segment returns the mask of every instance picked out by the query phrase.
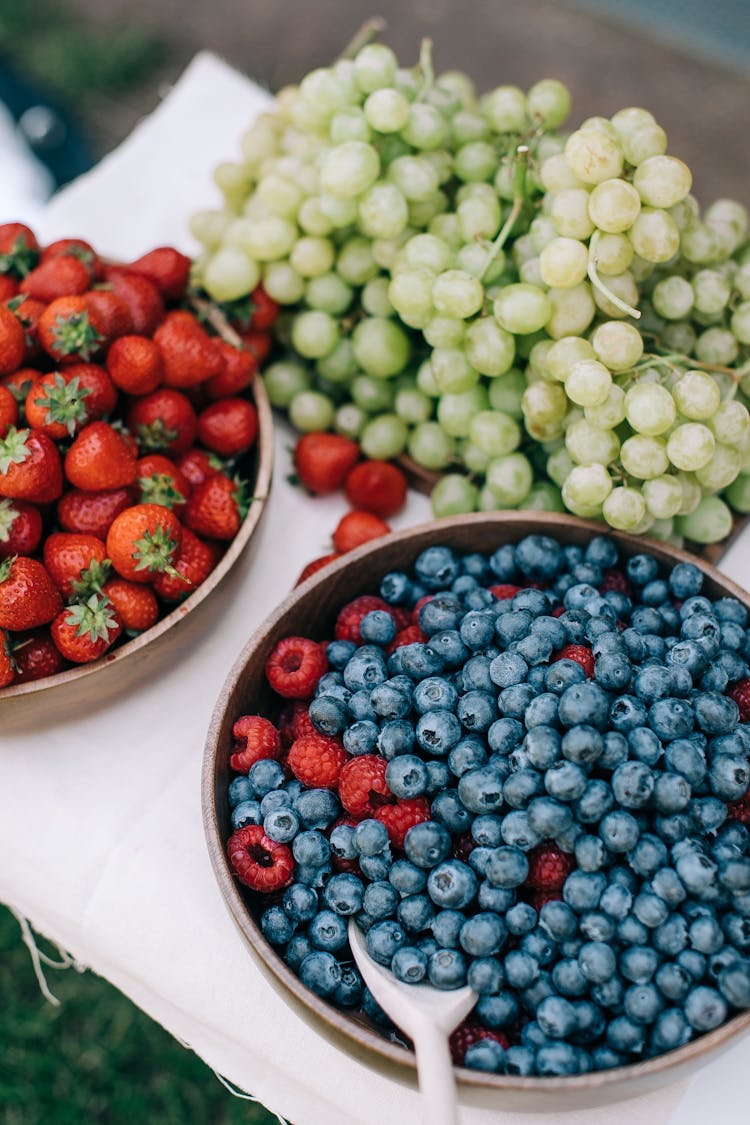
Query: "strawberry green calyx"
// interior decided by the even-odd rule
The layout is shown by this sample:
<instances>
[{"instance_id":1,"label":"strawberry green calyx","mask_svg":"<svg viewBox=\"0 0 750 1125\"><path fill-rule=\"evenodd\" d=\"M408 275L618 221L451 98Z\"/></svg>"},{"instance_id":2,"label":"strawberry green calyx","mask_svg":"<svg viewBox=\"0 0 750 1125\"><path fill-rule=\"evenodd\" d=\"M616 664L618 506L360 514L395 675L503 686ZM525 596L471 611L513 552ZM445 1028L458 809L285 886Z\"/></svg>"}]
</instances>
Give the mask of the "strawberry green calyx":
<instances>
[{"instance_id":1,"label":"strawberry green calyx","mask_svg":"<svg viewBox=\"0 0 750 1125\"><path fill-rule=\"evenodd\" d=\"M148 451L160 451L168 449L171 443L177 439L179 435L176 429L165 425L162 419L158 418L148 424L141 424L136 427L136 436L139 447Z\"/></svg>"},{"instance_id":2,"label":"strawberry green calyx","mask_svg":"<svg viewBox=\"0 0 750 1125\"><path fill-rule=\"evenodd\" d=\"M12 425L6 433L5 437L0 442L0 475L5 475L12 464L23 464L32 454L27 442L31 432L28 428L19 430Z\"/></svg>"},{"instance_id":3,"label":"strawberry green calyx","mask_svg":"<svg viewBox=\"0 0 750 1125\"><path fill-rule=\"evenodd\" d=\"M0 254L0 273L7 274L21 278L25 277L37 264L39 257L39 251L28 245L24 236L20 233L14 242L9 252Z\"/></svg>"},{"instance_id":4,"label":"strawberry green calyx","mask_svg":"<svg viewBox=\"0 0 750 1125\"><path fill-rule=\"evenodd\" d=\"M30 378L23 380L19 383L14 382L7 384L7 388L13 396L18 405L23 405L28 395L34 384L34 380Z\"/></svg>"},{"instance_id":5,"label":"strawberry green calyx","mask_svg":"<svg viewBox=\"0 0 750 1125\"><path fill-rule=\"evenodd\" d=\"M171 510L175 507L184 504L186 499L176 487L172 477L165 473L153 473L151 476L138 478L137 483L141 493L141 502L158 504Z\"/></svg>"},{"instance_id":6,"label":"strawberry green calyx","mask_svg":"<svg viewBox=\"0 0 750 1125\"><path fill-rule=\"evenodd\" d=\"M45 419L46 424L57 423L64 425L69 435L73 436L78 425L86 421L87 415L84 398L92 393L90 388L82 387L78 375L66 382L62 375L55 373L53 384L46 387L46 394L44 398L36 399L36 405L47 411Z\"/></svg>"},{"instance_id":7,"label":"strawberry green calyx","mask_svg":"<svg viewBox=\"0 0 750 1125\"><path fill-rule=\"evenodd\" d=\"M172 559L177 549L177 542L162 526L158 526L152 531L146 531L142 537L135 541L133 548L133 558L138 560L135 567L136 570L147 570L151 573L167 573L174 577L182 577L172 565Z\"/></svg>"},{"instance_id":8,"label":"strawberry green calyx","mask_svg":"<svg viewBox=\"0 0 750 1125\"><path fill-rule=\"evenodd\" d=\"M249 295L234 300L219 303L219 307L230 324L241 332L250 330L253 314L256 308L256 304Z\"/></svg>"},{"instance_id":9,"label":"strawberry green calyx","mask_svg":"<svg viewBox=\"0 0 750 1125\"><path fill-rule=\"evenodd\" d=\"M235 488L232 494L232 498L235 502L237 506L241 520L244 520L249 508L255 497L247 494L248 482L238 477L234 477L233 481Z\"/></svg>"},{"instance_id":10,"label":"strawberry green calyx","mask_svg":"<svg viewBox=\"0 0 750 1125\"><path fill-rule=\"evenodd\" d=\"M99 594L92 594L85 603L69 606L65 616L65 624L76 629L76 635L80 637L87 636L92 642L101 641L109 642L110 634L118 630L118 623L112 603L108 598Z\"/></svg>"},{"instance_id":11,"label":"strawberry green calyx","mask_svg":"<svg viewBox=\"0 0 750 1125\"><path fill-rule=\"evenodd\" d=\"M13 565L18 557L16 554L7 558L0 563L0 584L6 581L10 576Z\"/></svg>"},{"instance_id":12,"label":"strawberry green calyx","mask_svg":"<svg viewBox=\"0 0 750 1125\"><path fill-rule=\"evenodd\" d=\"M19 515L18 511L9 498L0 499L0 542L7 542L10 538L11 531L14 524Z\"/></svg>"},{"instance_id":13,"label":"strawberry green calyx","mask_svg":"<svg viewBox=\"0 0 750 1125\"><path fill-rule=\"evenodd\" d=\"M71 583L74 599L78 602L87 602L93 594L102 594L104 584L108 581L111 573L112 565L109 559L104 559L103 561L93 560L88 567L81 571L79 578Z\"/></svg>"},{"instance_id":14,"label":"strawberry green calyx","mask_svg":"<svg viewBox=\"0 0 750 1125\"><path fill-rule=\"evenodd\" d=\"M64 355L77 355L86 361L96 352L104 337L92 325L87 312L83 312L57 316L52 333L57 354Z\"/></svg>"}]
</instances>

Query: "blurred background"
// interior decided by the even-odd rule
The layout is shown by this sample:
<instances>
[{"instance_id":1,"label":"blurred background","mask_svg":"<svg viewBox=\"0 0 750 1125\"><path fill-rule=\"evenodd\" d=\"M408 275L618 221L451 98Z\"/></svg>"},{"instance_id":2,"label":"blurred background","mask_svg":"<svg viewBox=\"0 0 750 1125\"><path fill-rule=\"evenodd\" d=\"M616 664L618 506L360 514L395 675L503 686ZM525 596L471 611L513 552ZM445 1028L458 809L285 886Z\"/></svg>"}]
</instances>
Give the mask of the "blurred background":
<instances>
[{"instance_id":1,"label":"blurred background","mask_svg":"<svg viewBox=\"0 0 750 1125\"><path fill-rule=\"evenodd\" d=\"M126 137L140 117L152 110L198 49L211 49L273 91L336 56L368 16L381 15L388 23L382 39L393 46L404 66L416 61L422 36L433 38L436 68L465 69L482 90L502 83L528 87L544 76L565 81L573 95L572 123L634 104L648 107L668 133L671 152L685 160L694 172L694 192L703 204L728 195L750 206L750 6L747 0L472 0L382 0L375 8L369 0L213 0L36 0L31 4L0 0L0 148L4 157L2 182L9 183L8 156L14 145L40 162L20 188L41 197L84 171ZM16 919L0 907L0 1125L72 1125L145 1121L264 1125L276 1119L247 1103L233 1100L206 1067L107 984L89 974L51 973L51 985L63 1003L58 1009L46 1003L39 992Z\"/></svg>"}]
</instances>

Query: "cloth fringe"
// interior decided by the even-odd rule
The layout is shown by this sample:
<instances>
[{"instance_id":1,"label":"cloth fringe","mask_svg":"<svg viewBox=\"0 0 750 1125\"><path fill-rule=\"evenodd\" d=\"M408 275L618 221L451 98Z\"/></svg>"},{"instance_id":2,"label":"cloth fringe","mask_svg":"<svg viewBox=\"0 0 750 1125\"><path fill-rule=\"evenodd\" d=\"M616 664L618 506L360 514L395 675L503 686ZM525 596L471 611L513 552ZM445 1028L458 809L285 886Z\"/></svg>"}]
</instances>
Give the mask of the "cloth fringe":
<instances>
[{"instance_id":1,"label":"cloth fringe","mask_svg":"<svg viewBox=\"0 0 750 1125\"><path fill-rule=\"evenodd\" d=\"M240 1091L221 1075L218 1071L214 1070L213 1072L218 1080L230 1094L236 1098L262 1105L259 1099L249 1094ZM272 1111L268 1111L273 1113L279 1125L291 1125L287 1120Z\"/></svg>"},{"instance_id":2,"label":"cloth fringe","mask_svg":"<svg viewBox=\"0 0 750 1125\"><path fill-rule=\"evenodd\" d=\"M54 959L38 948L31 925L26 917L11 906L10 911L16 919L21 930L21 937L29 952L33 970L42 996L51 1004L56 1007L60 1006L60 1001L51 991L47 983L43 966L57 970L65 970L71 968L80 973L86 971L86 966L77 961L74 957L58 946L59 960Z\"/></svg>"}]
</instances>

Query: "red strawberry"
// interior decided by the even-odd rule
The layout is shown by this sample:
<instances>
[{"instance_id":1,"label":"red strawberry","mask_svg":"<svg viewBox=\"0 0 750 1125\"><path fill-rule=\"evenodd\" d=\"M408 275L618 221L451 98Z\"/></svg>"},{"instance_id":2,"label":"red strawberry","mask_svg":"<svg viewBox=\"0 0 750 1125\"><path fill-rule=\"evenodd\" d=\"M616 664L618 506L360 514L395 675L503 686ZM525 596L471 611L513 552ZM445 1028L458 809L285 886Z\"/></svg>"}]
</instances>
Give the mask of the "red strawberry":
<instances>
[{"instance_id":1,"label":"red strawberry","mask_svg":"<svg viewBox=\"0 0 750 1125\"><path fill-rule=\"evenodd\" d=\"M168 314L153 336L162 357L164 372L164 384L169 387L180 388L192 387L222 372L224 362L222 354L214 340L191 313L184 310L176 310Z\"/></svg>"},{"instance_id":2,"label":"red strawberry","mask_svg":"<svg viewBox=\"0 0 750 1125\"><path fill-rule=\"evenodd\" d=\"M253 330L249 332L240 332L240 338L244 346L256 359L259 366L261 366L267 357L273 345L273 338L269 332Z\"/></svg>"},{"instance_id":3,"label":"red strawberry","mask_svg":"<svg viewBox=\"0 0 750 1125\"><path fill-rule=\"evenodd\" d=\"M224 366L220 373L205 381L202 385L209 400L216 400L237 395L249 386L258 368L258 360L249 351L237 348L222 340L217 340L216 344L224 360Z\"/></svg>"},{"instance_id":4,"label":"red strawberry","mask_svg":"<svg viewBox=\"0 0 750 1125\"><path fill-rule=\"evenodd\" d=\"M45 374L29 391L24 407L28 424L56 440L75 435L86 423L103 417L111 413L117 403L117 392L106 371L97 364L69 364L62 370Z\"/></svg>"},{"instance_id":5,"label":"red strawberry","mask_svg":"<svg viewBox=\"0 0 750 1125\"><path fill-rule=\"evenodd\" d=\"M344 552L352 550L366 542L389 533L391 529L388 524L375 515L367 511L353 510L343 516L335 529L332 537L334 546L337 551Z\"/></svg>"},{"instance_id":6,"label":"red strawberry","mask_svg":"<svg viewBox=\"0 0 750 1125\"><path fill-rule=\"evenodd\" d=\"M129 429L136 437L139 445L143 450L165 451L173 456L185 452L193 445L197 431L197 417L192 405L184 394L170 388L162 388L135 400L128 414L127 423Z\"/></svg>"},{"instance_id":7,"label":"red strawberry","mask_svg":"<svg viewBox=\"0 0 750 1125\"><path fill-rule=\"evenodd\" d=\"M183 508L191 490L189 481L170 459L158 453L149 453L137 461L137 484L140 491L140 502L157 503L179 511Z\"/></svg>"},{"instance_id":8,"label":"red strawberry","mask_svg":"<svg viewBox=\"0 0 750 1125\"><path fill-rule=\"evenodd\" d=\"M239 332L248 332L253 331L263 332L271 328L278 316L280 306L266 292L260 284L248 296L223 304L223 309L231 325Z\"/></svg>"},{"instance_id":9,"label":"red strawberry","mask_svg":"<svg viewBox=\"0 0 750 1125\"><path fill-rule=\"evenodd\" d=\"M290 699L310 699L313 695L318 681L328 668L328 662L322 646L309 638L293 636L284 638L276 643L266 662L265 669L266 677L270 686L277 694Z\"/></svg>"},{"instance_id":10,"label":"red strawberry","mask_svg":"<svg viewBox=\"0 0 750 1125\"><path fill-rule=\"evenodd\" d=\"M107 555L120 576L135 582L152 583L161 572L174 573L173 560L179 549L182 533L181 526L176 516L168 508L153 504L137 504L120 513L114 520L108 532L106 541Z\"/></svg>"},{"instance_id":11,"label":"red strawberry","mask_svg":"<svg viewBox=\"0 0 750 1125\"><path fill-rule=\"evenodd\" d=\"M7 686L15 680L16 674L16 664L13 656L13 652L8 633L0 628L0 688Z\"/></svg>"},{"instance_id":12,"label":"red strawberry","mask_svg":"<svg viewBox=\"0 0 750 1125\"><path fill-rule=\"evenodd\" d=\"M43 551L44 564L53 581L62 594L66 601L74 597L86 599L91 593L100 592L109 575L110 565L106 558L106 549L103 541L93 536L66 532L56 532L49 535L45 541Z\"/></svg>"},{"instance_id":13,"label":"red strawberry","mask_svg":"<svg viewBox=\"0 0 750 1125\"><path fill-rule=\"evenodd\" d=\"M0 438L4 437L10 427L16 425L18 421L18 405L12 392L7 386L0 384Z\"/></svg>"},{"instance_id":14,"label":"red strawberry","mask_svg":"<svg viewBox=\"0 0 750 1125\"><path fill-rule=\"evenodd\" d=\"M304 581L342 556L339 552L334 552L319 557L306 564L296 581L295 587L299 585Z\"/></svg>"},{"instance_id":15,"label":"red strawberry","mask_svg":"<svg viewBox=\"0 0 750 1125\"><path fill-rule=\"evenodd\" d=\"M72 489L65 492L58 502L57 509L57 519L63 530L93 535L100 539L105 539L112 522L117 515L136 502L136 490L132 486L113 490L91 491Z\"/></svg>"},{"instance_id":16,"label":"red strawberry","mask_svg":"<svg viewBox=\"0 0 750 1125\"><path fill-rule=\"evenodd\" d=\"M0 384L10 392L18 405L23 405L30 390L42 378L42 373L36 369L25 367L19 369L8 376L0 377Z\"/></svg>"},{"instance_id":17,"label":"red strawberry","mask_svg":"<svg viewBox=\"0 0 750 1125\"><path fill-rule=\"evenodd\" d=\"M39 264L26 275L19 285L19 291L48 304L60 298L80 295L89 288L91 281L90 271L80 259L73 255L59 255Z\"/></svg>"},{"instance_id":18,"label":"red strawberry","mask_svg":"<svg viewBox=\"0 0 750 1125\"><path fill-rule=\"evenodd\" d=\"M42 532L42 519L39 510L34 506L23 501L4 498L0 500L0 559L18 554L30 555L35 552L41 540Z\"/></svg>"},{"instance_id":19,"label":"red strawberry","mask_svg":"<svg viewBox=\"0 0 750 1125\"><path fill-rule=\"evenodd\" d=\"M345 605L338 614L334 628L334 635L337 640L349 640L359 644L363 643L360 630L360 626L363 619L369 612L376 610L391 611L391 607L381 598L373 595L361 595Z\"/></svg>"},{"instance_id":20,"label":"red strawberry","mask_svg":"<svg viewBox=\"0 0 750 1125\"><path fill-rule=\"evenodd\" d=\"M184 295L188 283L192 260L172 247L157 247L127 265L128 271L145 277L153 283L167 302L179 301Z\"/></svg>"},{"instance_id":21,"label":"red strawberry","mask_svg":"<svg viewBox=\"0 0 750 1125\"><path fill-rule=\"evenodd\" d=\"M100 331L93 315L89 311L85 300L82 296L58 297L49 304L39 318L37 331L39 342L48 355L58 362L88 361L100 348L104 341L104 334Z\"/></svg>"},{"instance_id":22,"label":"red strawberry","mask_svg":"<svg viewBox=\"0 0 750 1125\"><path fill-rule=\"evenodd\" d=\"M345 490L347 498L353 508L367 511L384 519L393 516L402 509L405 504L408 486L406 478L402 471L390 462L377 460L369 460L354 466L345 481Z\"/></svg>"},{"instance_id":23,"label":"red strawberry","mask_svg":"<svg viewBox=\"0 0 750 1125\"><path fill-rule=\"evenodd\" d=\"M42 563L35 559L22 556L7 558L0 563L0 627L13 631L21 631L35 628L51 621L62 608L62 600L60 594Z\"/></svg>"},{"instance_id":24,"label":"red strawberry","mask_svg":"<svg viewBox=\"0 0 750 1125\"><path fill-rule=\"evenodd\" d=\"M155 343L145 336L124 334L112 342L107 353L106 365L113 382L118 388L131 395L145 395L155 390L161 383L163 372L161 356Z\"/></svg>"},{"instance_id":25,"label":"red strawberry","mask_svg":"<svg viewBox=\"0 0 750 1125\"><path fill-rule=\"evenodd\" d=\"M101 280L103 276L103 266L101 260L96 253L90 243L80 238L63 238L54 241L46 246L41 255L40 262L44 263L51 259L63 255L78 258L87 268L93 280Z\"/></svg>"},{"instance_id":26,"label":"red strawberry","mask_svg":"<svg viewBox=\"0 0 750 1125\"><path fill-rule=\"evenodd\" d=\"M384 805L393 803L395 799L387 785L385 777L386 773L387 761L377 755L365 754L353 758L344 765L339 778L339 795L343 808L353 816L359 819L374 817L378 809Z\"/></svg>"},{"instance_id":27,"label":"red strawberry","mask_svg":"<svg viewBox=\"0 0 750 1125\"><path fill-rule=\"evenodd\" d=\"M183 527L180 545L172 560L172 564L175 574L170 571L158 575L154 582L154 590L159 597L166 601L178 601L192 593L210 574L216 563L216 557L211 547L200 539L188 527Z\"/></svg>"},{"instance_id":28,"label":"red strawberry","mask_svg":"<svg viewBox=\"0 0 750 1125\"><path fill-rule=\"evenodd\" d=\"M118 577L109 580L102 588L102 592L110 601L125 630L132 635L145 631L157 622L159 615L159 609L156 596L151 587L133 582Z\"/></svg>"},{"instance_id":29,"label":"red strawberry","mask_svg":"<svg viewBox=\"0 0 750 1125\"><path fill-rule=\"evenodd\" d=\"M115 295L125 302L130 312L134 332L140 335L151 336L164 317L164 303L156 286L146 277L132 272L121 267L106 267L105 278Z\"/></svg>"},{"instance_id":30,"label":"red strawberry","mask_svg":"<svg viewBox=\"0 0 750 1125\"><path fill-rule=\"evenodd\" d=\"M339 740L316 733L296 739L288 754L287 762L294 775L308 788L336 789L343 766L350 758Z\"/></svg>"},{"instance_id":31,"label":"red strawberry","mask_svg":"<svg viewBox=\"0 0 750 1125\"><path fill-rule=\"evenodd\" d=\"M464 1063L467 1049L475 1043L485 1039L492 1039L506 1049L510 1046L507 1036L501 1032L490 1029L483 1025L473 1021L469 1017L460 1024L451 1034L449 1040L451 1055L454 1065L461 1067Z\"/></svg>"},{"instance_id":32,"label":"red strawberry","mask_svg":"<svg viewBox=\"0 0 750 1125\"><path fill-rule=\"evenodd\" d=\"M545 842L530 850L527 854L529 869L525 885L544 892L555 891L561 891L567 877L575 867L574 857L564 852L555 844L551 842Z\"/></svg>"},{"instance_id":33,"label":"red strawberry","mask_svg":"<svg viewBox=\"0 0 750 1125\"><path fill-rule=\"evenodd\" d=\"M572 660L580 665L588 678L593 678L595 666L595 658L591 649L584 645L572 644L567 644L560 651L553 655L552 662L564 659Z\"/></svg>"},{"instance_id":34,"label":"red strawberry","mask_svg":"<svg viewBox=\"0 0 750 1125\"><path fill-rule=\"evenodd\" d=\"M84 293L84 300L91 319L107 342L112 341L133 331L133 323L130 311L125 302L110 290L102 289L95 289Z\"/></svg>"},{"instance_id":35,"label":"red strawberry","mask_svg":"<svg viewBox=\"0 0 750 1125\"><path fill-rule=\"evenodd\" d=\"M267 837L261 825L248 825L233 833L227 843L227 855L233 872L240 881L254 891L266 893L281 889L293 881L294 861L291 850L284 844L276 842Z\"/></svg>"},{"instance_id":36,"label":"red strawberry","mask_svg":"<svg viewBox=\"0 0 750 1125\"><path fill-rule=\"evenodd\" d=\"M189 498L183 517L185 524L198 534L211 539L230 540L236 535L248 509L248 502L244 492L244 485L242 481L232 479L221 473L216 473L194 489Z\"/></svg>"},{"instance_id":37,"label":"red strawberry","mask_svg":"<svg viewBox=\"0 0 750 1125\"><path fill-rule=\"evenodd\" d=\"M254 405L242 398L233 397L223 399L208 406L198 416L198 439L209 450L223 457L232 457L250 449L256 441L258 430L258 414Z\"/></svg>"},{"instance_id":38,"label":"red strawberry","mask_svg":"<svg viewBox=\"0 0 750 1125\"><path fill-rule=\"evenodd\" d=\"M65 660L53 642L48 627L31 632L27 635L20 635L13 648L13 657L16 667L15 684L34 681L56 674L65 667Z\"/></svg>"},{"instance_id":39,"label":"red strawberry","mask_svg":"<svg viewBox=\"0 0 750 1125\"><path fill-rule=\"evenodd\" d=\"M7 302L17 295L18 289L18 283L14 278L7 274L0 273L0 301Z\"/></svg>"},{"instance_id":40,"label":"red strawberry","mask_svg":"<svg viewBox=\"0 0 750 1125\"><path fill-rule=\"evenodd\" d=\"M298 441L294 453L294 465L299 480L311 493L324 494L332 492L342 487L347 475L359 458L359 447L356 442L342 435L316 431L304 434Z\"/></svg>"},{"instance_id":41,"label":"red strawberry","mask_svg":"<svg viewBox=\"0 0 750 1125\"><path fill-rule=\"evenodd\" d=\"M11 427L0 442L0 495L29 501L33 503L44 504L55 500L61 495L63 484L60 456L56 446L45 434L26 429L20 430Z\"/></svg>"},{"instance_id":42,"label":"red strawberry","mask_svg":"<svg viewBox=\"0 0 750 1125\"><path fill-rule=\"evenodd\" d=\"M0 305L0 375L8 375L15 371L22 363L26 348L23 326L17 316L6 305Z\"/></svg>"},{"instance_id":43,"label":"red strawberry","mask_svg":"<svg viewBox=\"0 0 750 1125\"><path fill-rule=\"evenodd\" d=\"M27 275L36 265L39 258L39 245L33 231L23 223L11 222L0 225L0 273L12 275L21 278Z\"/></svg>"},{"instance_id":44,"label":"red strawberry","mask_svg":"<svg viewBox=\"0 0 750 1125\"><path fill-rule=\"evenodd\" d=\"M739 710L739 721L745 723L750 721L750 677L746 677L736 682L729 687L725 694L737 703Z\"/></svg>"},{"instance_id":45,"label":"red strawberry","mask_svg":"<svg viewBox=\"0 0 750 1125\"><path fill-rule=\"evenodd\" d=\"M122 625L111 602L102 594L92 594L85 603L70 606L62 610L52 622L50 629L53 642L67 660L77 664L89 663L100 658L112 645L122 632Z\"/></svg>"},{"instance_id":46,"label":"red strawberry","mask_svg":"<svg viewBox=\"0 0 750 1125\"><path fill-rule=\"evenodd\" d=\"M396 848L403 849L406 833L416 824L431 820L431 808L429 800L423 796L398 800L391 804L383 804L374 811L374 818L380 821L386 827L391 845Z\"/></svg>"},{"instance_id":47,"label":"red strawberry","mask_svg":"<svg viewBox=\"0 0 750 1125\"><path fill-rule=\"evenodd\" d=\"M233 723L232 733L234 740L233 751L229 759L230 768L240 773L247 773L255 762L265 758L278 758L281 752L281 740L279 730L265 717L258 715L243 715Z\"/></svg>"},{"instance_id":48,"label":"red strawberry","mask_svg":"<svg viewBox=\"0 0 750 1125\"><path fill-rule=\"evenodd\" d=\"M113 490L126 487L135 481L137 472L136 457L125 437L111 425L102 421L95 421L84 427L74 441L65 457L64 466L66 477L75 488L91 491Z\"/></svg>"},{"instance_id":49,"label":"red strawberry","mask_svg":"<svg viewBox=\"0 0 750 1125\"><path fill-rule=\"evenodd\" d=\"M177 467L193 488L202 483L207 479L225 468L224 463L215 455L199 448L194 447L179 456L176 460Z\"/></svg>"},{"instance_id":50,"label":"red strawberry","mask_svg":"<svg viewBox=\"0 0 750 1125\"><path fill-rule=\"evenodd\" d=\"M15 314L23 327L26 347L24 362L28 364L34 363L42 354L42 348L39 335L39 325L41 318L47 307L44 303L20 294L8 302L8 306Z\"/></svg>"}]
</instances>

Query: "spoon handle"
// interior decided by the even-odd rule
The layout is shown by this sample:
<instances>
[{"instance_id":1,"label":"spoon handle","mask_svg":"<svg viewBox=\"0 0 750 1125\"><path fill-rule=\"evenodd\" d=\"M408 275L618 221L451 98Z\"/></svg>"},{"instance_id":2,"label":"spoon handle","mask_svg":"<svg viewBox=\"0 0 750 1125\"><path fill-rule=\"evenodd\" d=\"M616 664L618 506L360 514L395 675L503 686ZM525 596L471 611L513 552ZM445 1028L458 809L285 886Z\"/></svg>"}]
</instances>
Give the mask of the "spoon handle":
<instances>
[{"instance_id":1,"label":"spoon handle","mask_svg":"<svg viewBox=\"0 0 750 1125\"><path fill-rule=\"evenodd\" d=\"M458 1125L458 1114L457 1095L452 1062L447 1035L439 1028L428 1021L415 1030L414 1041L418 1072L418 1081L424 1109L424 1125Z\"/></svg>"}]
</instances>

